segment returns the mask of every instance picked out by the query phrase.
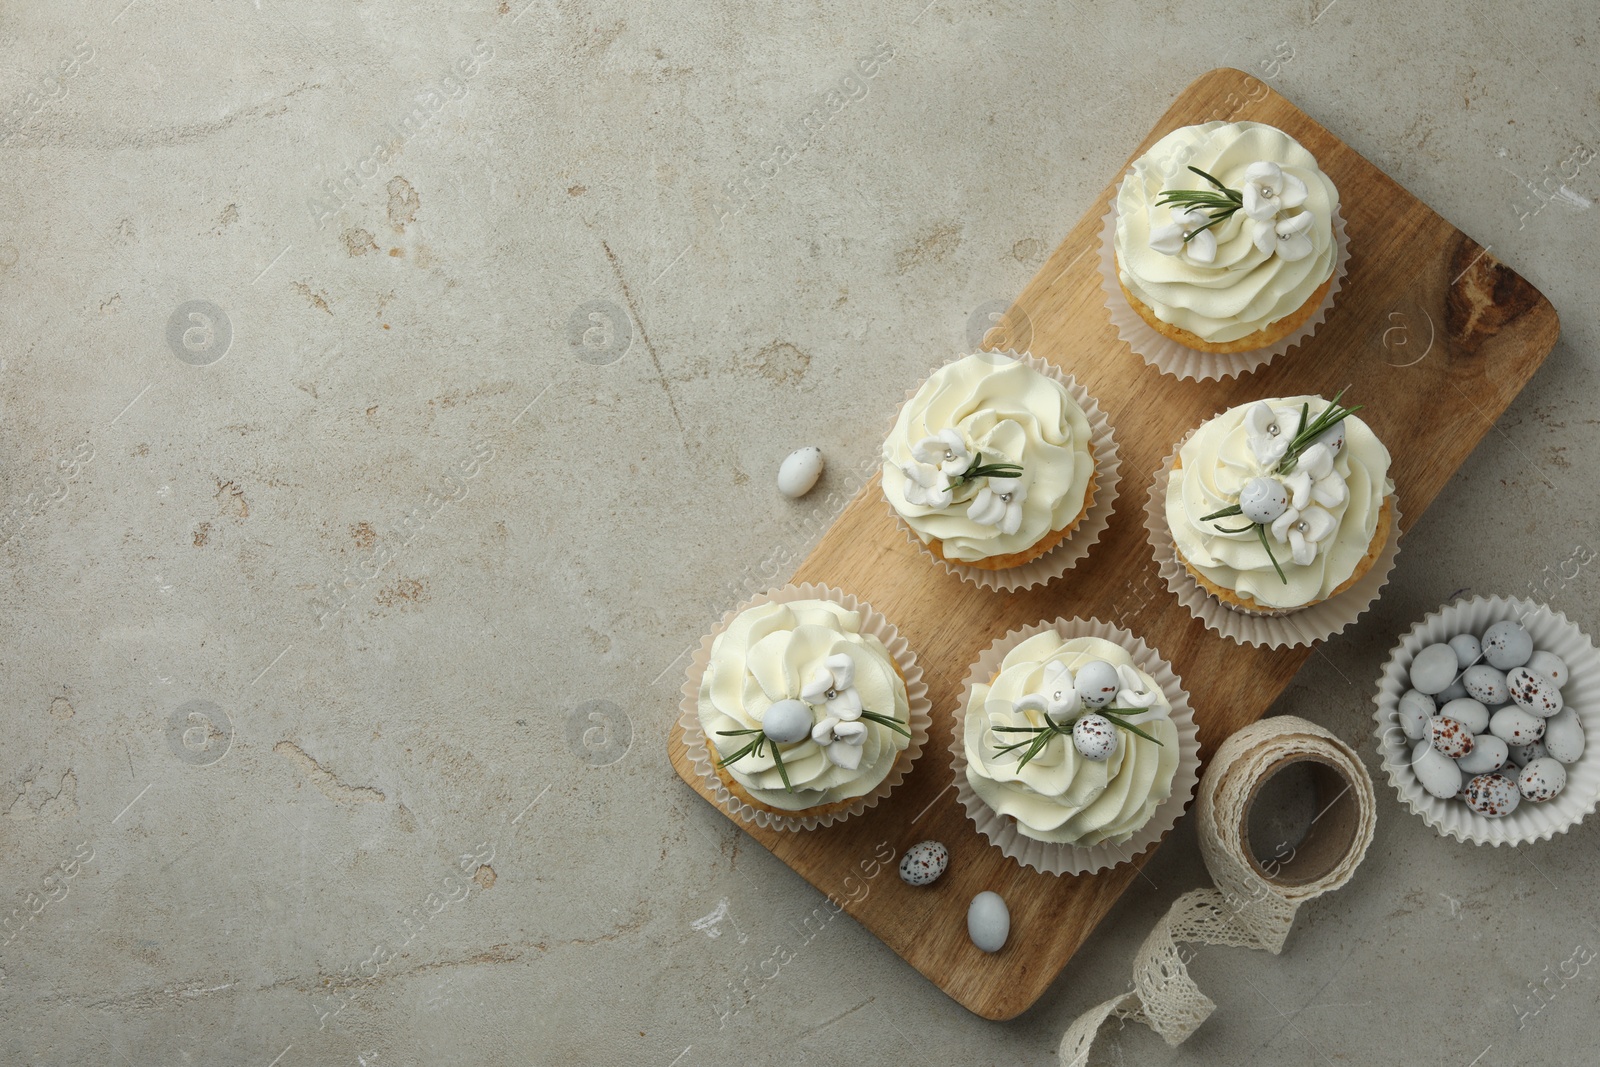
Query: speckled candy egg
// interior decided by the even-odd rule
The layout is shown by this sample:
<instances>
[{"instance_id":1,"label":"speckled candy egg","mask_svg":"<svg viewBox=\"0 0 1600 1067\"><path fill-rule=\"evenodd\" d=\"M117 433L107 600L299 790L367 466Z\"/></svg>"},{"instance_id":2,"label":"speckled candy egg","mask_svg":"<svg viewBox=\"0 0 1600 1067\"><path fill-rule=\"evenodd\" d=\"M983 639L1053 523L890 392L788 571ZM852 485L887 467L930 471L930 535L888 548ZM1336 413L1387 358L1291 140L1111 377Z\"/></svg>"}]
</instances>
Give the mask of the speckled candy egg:
<instances>
[{"instance_id":1,"label":"speckled candy egg","mask_svg":"<svg viewBox=\"0 0 1600 1067\"><path fill-rule=\"evenodd\" d=\"M1505 741L1510 745L1524 745L1542 739L1546 730L1546 721L1515 706L1507 706L1496 711L1491 718L1489 726L1490 732Z\"/></svg>"},{"instance_id":2,"label":"speckled candy egg","mask_svg":"<svg viewBox=\"0 0 1600 1067\"><path fill-rule=\"evenodd\" d=\"M1092 660L1080 666L1075 676L1075 688L1085 707L1098 709L1109 705L1116 696L1120 683L1116 669L1103 660Z\"/></svg>"},{"instance_id":3,"label":"speckled candy egg","mask_svg":"<svg viewBox=\"0 0 1600 1067\"><path fill-rule=\"evenodd\" d=\"M1464 669L1478 662L1482 654L1481 646L1477 637L1469 633L1464 633L1451 638L1448 644L1456 654L1458 667Z\"/></svg>"},{"instance_id":4,"label":"speckled candy egg","mask_svg":"<svg viewBox=\"0 0 1600 1067\"><path fill-rule=\"evenodd\" d=\"M937 841L929 840L912 845L902 858L899 868L901 880L912 886L926 886L937 880L948 868L949 854L947 847Z\"/></svg>"},{"instance_id":5,"label":"speckled candy egg","mask_svg":"<svg viewBox=\"0 0 1600 1067\"><path fill-rule=\"evenodd\" d=\"M1252 523L1269 524L1279 518L1288 509L1289 495L1287 488L1277 479L1265 477L1256 477L1247 481L1241 489L1239 503L1243 516Z\"/></svg>"},{"instance_id":6,"label":"speckled candy egg","mask_svg":"<svg viewBox=\"0 0 1600 1067\"><path fill-rule=\"evenodd\" d=\"M1547 679L1523 666L1518 666L1507 672L1507 686L1512 700L1518 707L1542 718L1548 718L1561 711L1564 703L1560 689Z\"/></svg>"},{"instance_id":7,"label":"speckled candy egg","mask_svg":"<svg viewBox=\"0 0 1600 1067\"><path fill-rule=\"evenodd\" d=\"M776 743L788 744L800 741L810 736L813 726L812 712L808 705L798 700L787 699L773 703L765 712L762 719L762 729L767 738Z\"/></svg>"},{"instance_id":8,"label":"speckled candy egg","mask_svg":"<svg viewBox=\"0 0 1600 1067\"><path fill-rule=\"evenodd\" d=\"M1546 729L1543 742L1548 755L1562 763L1574 763L1580 759L1584 751L1586 738L1583 725L1573 708L1568 707L1544 722Z\"/></svg>"},{"instance_id":9,"label":"speckled candy egg","mask_svg":"<svg viewBox=\"0 0 1600 1067\"><path fill-rule=\"evenodd\" d=\"M1423 788L1432 795L1441 799L1452 799L1460 792L1463 779L1462 772L1454 761L1438 752L1428 741L1424 740L1412 752L1412 769Z\"/></svg>"},{"instance_id":10,"label":"speckled candy egg","mask_svg":"<svg viewBox=\"0 0 1600 1067\"><path fill-rule=\"evenodd\" d=\"M1504 671L1526 664L1533 653L1532 637L1522 625L1514 620L1505 620L1494 624L1484 632L1481 643L1484 659L1491 666Z\"/></svg>"},{"instance_id":11,"label":"speckled candy egg","mask_svg":"<svg viewBox=\"0 0 1600 1067\"><path fill-rule=\"evenodd\" d=\"M1464 772L1471 774L1487 773L1499 770L1505 766L1509 758L1509 746L1501 739L1491 734L1483 733L1474 737L1473 750L1467 755L1457 760L1458 767Z\"/></svg>"},{"instance_id":12,"label":"speckled candy egg","mask_svg":"<svg viewBox=\"0 0 1600 1067\"><path fill-rule=\"evenodd\" d=\"M1442 704L1437 714L1457 721L1474 735L1486 732L1490 718L1490 712L1482 703L1470 697L1462 697Z\"/></svg>"},{"instance_id":13,"label":"speckled candy egg","mask_svg":"<svg viewBox=\"0 0 1600 1067\"><path fill-rule=\"evenodd\" d=\"M777 477L777 485L781 493L791 498L801 498L814 487L823 469L823 456L819 447L807 446L790 453L780 465Z\"/></svg>"},{"instance_id":14,"label":"speckled candy egg","mask_svg":"<svg viewBox=\"0 0 1600 1067\"><path fill-rule=\"evenodd\" d=\"M1554 653L1546 651L1535 651L1525 666L1531 672L1549 680L1559 689L1569 681L1570 673L1567 665L1563 659Z\"/></svg>"},{"instance_id":15,"label":"speckled candy egg","mask_svg":"<svg viewBox=\"0 0 1600 1067\"><path fill-rule=\"evenodd\" d=\"M1464 798L1467 804L1476 812L1490 818L1504 817L1514 811L1520 800L1519 788L1506 776L1496 773L1477 775L1468 782Z\"/></svg>"},{"instance_id":16,"label":"speckled candy egg","mask_svg":"<svg viewBox=\"0 0 1600 1067\"><path fill-rule=\"evenodd\" d=\"M1517 777L1517 786L1522 797L1529 801L1540 803L1553 799L1565 787L1567 776L1565 767L1553 758L1546 757L1531 761Z\"/></svg>"},{"instance_id":17,"label":"speckled candy egg","mask_svg":"<svg viewBox=\"0 0 1600 1067\"><path fill-rule=\"evenodd\" d=\"M1004 946L1009 935L1010 923L1009 911L1004 901L997 893L986 891L976 895L969 906L967 921L969 936L976 947L986 952L997 952Z\"/></svg>"},{"instance_id":18,"label":"speckled candy egg","mask_svg":"<svg viewBox=\"0 0 1600 1067\"><path fill-rule=\"evenodd\" d=\"M1410 667L1410 680L1413 688L1426 695L1434 695L1447 688L1457 676L1458 668L1455 654L1447 644L1440 643L1425 647L1418 652Z\"/></svg>"},{"instance_id":19,"label":"speckled candy egg","mask_svg":"<svg viewBox=\"0 0 1600 1067\"><path fill-rule=\"evenodd\" d=\"M1074 745L1078 752L1091 761L1100 762L1107 759L1116 752L1120 742L1116 727L1102 715L1083 715L1073 726L1072 735Z\"/></svg>"},{"instance_id":20,"label":"speckled candy egg","mask_svg":"<svg viewBox=\"0 0 1600 1067\"><path fill-rule=\"evenodd\" d=\"M1450 759L1458 759L1469 754L1473 749L1473 734L1460 722L1451 718L1439 716L1429 720L1429 739L1434 749Z\"/></svg>"},{"instance_id":21,"label":"speckled candy egg","mask_svg":"<svg viewBox=\"0 0 1600 1067\"><path fill-rule=\"evenodd\" d=\"M1504 675L1500 670L1486 664L1480 664L1467 668L1461 676L1468 694L1488 707L1497 707L1508 702L1510 698Z\"/></svg>"},{"instance_id":22,"label":"speckled candy egg","mask_svg":"<svg viewBox=\"0 0 1600 1067\"><path fill-rule=\"evenodd\" d=\"M1510 764L1520 769L1536 759L1546 757L1548 752L1542 740L1525 745L1513 746L1508 746L1508 759ZM1547 737L1549 731L1547 722Z\"/></svg>"},{"instance_id":23,"label":"speckled candy egg","mask_svg":"<svg viewBox=\"0 0 1600 1067\"><path fill-rule=\"evenodd\" d=\"M1433 698L1412 689L1403 694L1398 703L1397 715L1400 726L1407 739L1413 741L1420 740L1424 735L1428 722L1438 710Z\"/></svg>"}]
</instances>

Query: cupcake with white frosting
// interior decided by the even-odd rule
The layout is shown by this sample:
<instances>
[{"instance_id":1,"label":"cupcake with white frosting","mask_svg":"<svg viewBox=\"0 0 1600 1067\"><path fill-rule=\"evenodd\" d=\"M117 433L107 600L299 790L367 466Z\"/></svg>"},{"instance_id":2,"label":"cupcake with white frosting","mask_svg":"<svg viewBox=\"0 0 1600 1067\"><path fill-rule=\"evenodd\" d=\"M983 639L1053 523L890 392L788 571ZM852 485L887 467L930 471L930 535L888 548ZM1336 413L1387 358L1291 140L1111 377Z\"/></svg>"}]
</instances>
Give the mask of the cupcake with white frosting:
<instances>
[{"instance_id":1,"label":"cupcake with white frosting","mask_svg":"<svg viewBox=\"0 0 1600 1067\"><path fill-rule=\"evenodd\" d=\"M1028 840L1080 849L1126 843L1150 821L1157 809L1172 796L1182 748L1168 698L1154 678L1138 666L1129 651L1113 641L1093 636L1068 637L1049 627L1010 647L987 683L972 682L963 715L962 738L966 784L988 809Z\"/></svg>"},{"instance_id":2,"label":"cupcake with white frosting","mask_svg":"<svg viewBox=\"0 0 1600 1067\"><path fill-rule=\"evenodd\" d=\"M1304 326L1328 294L1339 258L1333 223L1339 208L1339 193L1310 152L1282 130L1261 123L1216 121L1173 130L1136 161L1118 191L1114 239L1116 276L1131 308L1156 332L1191 349L1224 355L1267 348Z\"/></svg>"},{"instance_id":3,"label":"cupcake with white frosting","mask_svg":"<svg viewBox=\"0 0 1600 1067\"><path fill-rule=\"evenodd\" d=\"M989 571L1018 567L1040 557L1067 538L1089 512L1096 488L1096 461L1089 418L1062 382L1009 355L978 353L959 358L935 371L903 406L883 447L882 482L885 496L896 513L929 551L943 561Z\"/></svg>"},{"instance_id":4,"label":"cupcake with white frosting","mask_svg":"<svg viewBox=\"0 0 1600 1067\"><path fill-rule=\"evenodd\" d=\"M888 625L872 626L862 610L828 599L773 599L744 609L712 640L698 687L696 716L717 779L732 796L755 811L780 816L827 816L848 812L865 798L898 781L916 754L912 736L927 728L914 722L905 671L878 634ZM770 821L792 829L800 824L779 819Z\"/></svg>"},{"instance_id":5,"label":"cupcake with white frosting","mask_svg":"<svg viewBox=\"0 0 1600 1067\"><path fill-rule=\"evenodd\" d=\"M1226 411L1201 425L1179 448L1165 486L1165 520L1177 559L1204 590L1230 608L1256 614L1283 615L1320 603L1350 588L1373 568L1389 536L1394 513L1394 486L1388 475L1391 456L1369 427L1339 402L1343 394L1330 401L1314 396L1261 400Z\"/></svg>"}]
</instances>

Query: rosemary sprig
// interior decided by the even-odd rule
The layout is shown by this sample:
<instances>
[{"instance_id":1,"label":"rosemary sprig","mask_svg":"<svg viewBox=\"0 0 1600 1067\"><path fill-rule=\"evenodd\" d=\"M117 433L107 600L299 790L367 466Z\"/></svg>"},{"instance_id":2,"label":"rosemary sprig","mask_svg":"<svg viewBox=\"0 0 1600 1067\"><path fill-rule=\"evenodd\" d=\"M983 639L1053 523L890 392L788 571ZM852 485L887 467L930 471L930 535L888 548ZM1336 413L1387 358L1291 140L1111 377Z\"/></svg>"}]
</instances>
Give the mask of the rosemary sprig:
<instances>
[{"instance_id":1,"label":"rosemary sprig","mask_svg":"<svg viewBox=\"0 0 1600 1067\"><path fill-rule=\"evenodd\" d=\"M769 740L761 728L728 731L718 731L718 736L737 736L754 734L758 735L754 741L748 743L731 755L719 758L719 765L724 767L748 755L753 755L758 759L762 754L762 748ZM779 746L774 742L771 747L772 757L786 791L792 794L793 790Z\"/></svg>"},{"instance_id":2,"label":"rosemary sprig","mask_svg":"<svg viewBox=\"0 0 1600 1067\"><path fill-rule=\"evenodd\" d=\"M863 710L860 717L884 726L909 738L911 734L909 730L897 720L874 712Z\"/></svg>"},{"instance_id":3,"label":"rosemary sprig","mask_svg":"<svg viewBox=\"0 0 1600 1067\"><path fill-rule=\"evenodd\" d=\"M1041 753L1051 740L1057 736L1070 737L1077 720L1064 724L1058 724L1046 714L1044 726L996 726L992 728L994 732L1027 733L1033 734L1031 738L1000 747L996 751L996 755L1001 755L1027 746L1028 750L1017 763L1018 772L1032 759ZM1137 714L1141 709L1105 708L1087 711L1083 714L1098 714L1112 722L1115 726L1160 745L1161 741L1126 720L1123 715L1130 713Z\"/></svg>"},{"instance_id":4,"label":"rosemary sprig","mask_svg":"<svg viewBox=\"0 0 1600 1067\"><path fill-rule=\"evenodd\" d=\"M1308 406L1303 404L1299 428L1275 471L1280 474L1293 473L1299 457L1308 449L1318 436L1365 406L1344 407L1339 403L1348 387L1339 391L1326 409L1307 425Z\"/></svg>"},{"instance_id":5,"label":"rosemary sprig","mask_svg":"<svg viewBox=\"0 0 1600 1067\"><path fill-rule=\"evenodd\" d=\"M985 465L983 461L983 452L975 453L972 463L965 472L953 478L951 484L953 489L981 477L1016 478L1023 473L1022 465L1008 462L993 463Z\"/></svg>"},{"instance_id":6,"label":"rosemary sprig","mask_svg":"<svg viewBox=\"0 0 1600 1067\"><path fill-rule=\"evenodd\" d=\"M1226 220L1243 207L1242 193L1227 187L1218 179L1194 166L1188 166L1189 170L1199 175L1212 185L1213 189L1189 190L1185 189L1165 190L1159 194L1156 202L1157 206L1171 207L1176 206L1189 210L1210 210L1209 222L1184 235L1185 244L1198 234Z\"/></svg>"},{"instance_id":7,"label":"rosemary sprig","mask_svg":"<svg viewBox=\"0 0 1600 1067\"><path fill-rule=\"evenodd\" d=\"M1256 528L1261 543L1282 583L1287 585L1287 579L1272 550L1268 539L1265 525L1257 524Z\"/></svg>"}]
</instances>

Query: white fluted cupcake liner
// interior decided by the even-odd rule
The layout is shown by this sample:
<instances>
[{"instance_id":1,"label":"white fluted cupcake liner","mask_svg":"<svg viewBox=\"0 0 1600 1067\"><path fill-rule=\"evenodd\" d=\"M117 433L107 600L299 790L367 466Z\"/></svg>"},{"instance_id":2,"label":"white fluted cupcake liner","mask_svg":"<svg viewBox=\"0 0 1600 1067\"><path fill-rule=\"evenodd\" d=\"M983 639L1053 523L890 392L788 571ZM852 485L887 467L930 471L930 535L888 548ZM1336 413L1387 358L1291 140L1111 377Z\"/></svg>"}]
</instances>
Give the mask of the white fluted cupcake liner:
<instances>
[{"instance_id":1,"label":"white fluted cupcake liner","mask_svg":"<svg viewBox=\"0 0 1600 1067\"><path fill-rule=\"evenodd\" d=\"M1121 461L1109 420L1094 398L1074 378L1047 361L1027 353L1003 352L987 353L1019 360L1063 385L1082 410L1089 424L1096 482L1088 510L1069 535L1043 555L1020 566L996 570L987 570L946 560L934 554L886 498L884 502L911 543L953 575L984 588L1006 592L1028 589L1058 579L1085 557L1107 527L1115 505ZM910 402L923 382L907 391L905 402ZM899 415L899 407L890 420L891 433ZM944 362L943 367L966 357L960 355Z\"/></svg>"},{"instance_id":2,"label":"white fluted cupcake liner","mask_svg":"<svg viewBox=\"0 0 1600 1067\"><path fill-rule=\"evenodd\" d=\"M1600 799L1600 656L1590 638L1564 615L1545 605L1523 599L1479 596L1447 604L1420 620L1391 652L1377 683L1374 733L1384 769L1400 800L1440 834L1476 844L1518 846L1564 833L1594 811ZM1466 632L1478 637L1490 624L1509 619L1518 620L1532 637L1535 649L1556 653L1568 664L1570 676L1562 691L1566 707L1574 709L1584 729L1586 743L1580 760L1566 766L1567 785L1554 799L1538 804L1523 799L1511 814L1495 819L1479 814L1458 799L1441 800L1424 790L1411 765L1413 742L1407 741L1396 717L1399 699L1410 688L1409 669L1419 650Z\"/></svg>"},{"instance_id":3,"label":"white fluted cupcake liner","mask_svg":"<svg viewBox=\"0 0 1600 1067\"><path fill-rule=\"evenodd\" d=\"M681 693L679 721L687 753L696 773L708 785L717 805L740 820L765 828L784 830L808 830L825 827L868 810L885 797L906 777L925 744L931 724L931 705L920 665L904 638L884 616L852 594L827 586L808 583L781 587L762 593L724 614L717 627L704 637L693 655ZM861 633L874 635L885 646L903 678L908 698L911 739L890 773L875 789L857 799L847 808L825 814L775 813L754 806L731 793L713 768L711 751L699 719L699 691L714 640L744 611L768 603L787 603L802 600L826 600L861 614Z\"/></svg>"},{"instance_id":4,"label":"white fluted cupcake liner","mask_svg":"<svg viewBox=\"0 0 1600 1067\"><path fill-rule=\"evenodd\" d=\"M1131 307L1118 279L1114 243L1118 200L1123 183L1119 182L1104 218L1100 247L1101 279L1110 318L1122 341L1148 364L1164 374L1199 381L1228 378L1255 371L1309 338L1330 312L1346 275L1350 256L1348 235L1342 215L1335 209L1332 224L1337 250L1332 282L1320 305L1297 330L1270 346L1235 354L1210 353L1192 349L1157 332Z\"/></svg>"},{"instance_id":5,"label":"white fluted cupcake liner","mask_svg":"<svg viewBox=\"0 0 1600 1067\"><path fill-rule=\"evenodd\" d=\"M1011 631L988 647L969 670L954 714L953 739L950 747L957 797L980 833L1008 857L1043 873L1076 875L1091 873L1134 860L1170 831L1189 804L1200 776L1199 743L1193 713L1181 680L1157 651L1128 631L1100 620L1076 618L1045 621ZM1088 847L1038 841L1021 834L1015 821L1000 815L981 799L968 782L964 726L975 683L988 683L995 677L1006 654L1021 642L1048 630L1056 630L1063 638L1092 637L1107 640L1128 651L1135 666L1156 681L1171 709L1170 717L1178 731L1179 757L1169 796L1158 805L1147 822L1122 844L1107 842Z\"/></svg>"},{"instance_id":6,"label":"white fluted cupcake liner","mask_svg":"<svg viewBox=\"0 0 1600 1067\"><path fill-rule=\"evenodd\" d=\"M1224 603L1201 587L1178 557L1166 516L1165 491L1181 447L1195 431L1190 430L1167 457L1151 485L1146 504L1145 528L1163 579L1182 605L1211 629L1237 643L1280 648L1314 644L1323 641L1355 622L1378 598L1393 569L1399 548L1401 514L1396 496L1390 495L1391 519L1387 540L1371 568L1346 591L1309 607L1267 615Z\"/></svg>"}]
</instances>

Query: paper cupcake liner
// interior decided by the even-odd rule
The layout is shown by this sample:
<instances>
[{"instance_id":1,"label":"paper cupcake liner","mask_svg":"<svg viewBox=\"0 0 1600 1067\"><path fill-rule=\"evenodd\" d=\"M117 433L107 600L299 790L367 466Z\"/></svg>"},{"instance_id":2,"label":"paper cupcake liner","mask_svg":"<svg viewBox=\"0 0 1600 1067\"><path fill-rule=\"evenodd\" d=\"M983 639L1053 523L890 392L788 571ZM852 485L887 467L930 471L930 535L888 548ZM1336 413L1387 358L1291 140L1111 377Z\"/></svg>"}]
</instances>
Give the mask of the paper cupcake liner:
<instances>
[{"instance_id":1,"label":"paper cupcake liner","mask_svg":"<svg viewBox=\"0 0 1600 1067\"><path fill-rule=\"evenodd\" d=\"M1164 461L1150 488L1146 506L1145 528L1163 579L1184 607L1218 634L1239 643L1280 648L1314 644L1323 641L1355 622L1377 599L1394 566L1399 549L1401 515L1396 495L1389 496L1391 519L1387 540L1370 570L1345 591L1307 608L1290 610L1280 614L1263 614L1226 604L1201 587L1178 558L1166 517L1164 492L1182 446L1195 431L1189 431Z\"/></svg>"},{"instance_id":2,"label":"paper cupcake liner","mask_svg":"<svg viewBox=\"0 0 1600 1067\"><path fill-rule=\"evenodd\" d=\"M1348 237L1343 217L1336 208L1331 225L1338 250L1331 285L1318 307L1297 330L1270 346L1233 354L1210 353L1192 349L1157 332L1131 307L1118 279L1114 245L1117 205L1122 185L1119 181L1104 219L1100 245L1101 278L1110 318L1122 341L1148 364L1164 374L1201 381L1228 378L1257 370L1310 337L1328 315L1340 290L1350 259Z\"/></svg>"},{"instance_id":3,"label":"paper cupcake liner","mask_svg":"<svg viewBox=\"0 0 1600 1067\"><path fill-rule=\"evenodd\" d=\"M1155 844L1172 828L1188 806L1200 777L1199 747L1196 724L1182 682L1159 653L1129 631L1096 619L1046 620L1008 633L986 649L968 672L957 707L950 750L958 799L981 834L1010 858L1044 873L1077 875L1095 872L1131 861ZM1064 638L1093 637L1111 641L1129 652L1135 665L1155 681L1171 708L1170 717L1178 731L1179 756L1170 794L1128 841L1118 844L1106 842L1090 847L1037 841L1020 833L1014 820L1001 816L979 797L968 782L964 723L974 684L989 682L999 670L1005 655L1022 641L1052 629Z\"/></svg>"},{"instance_id":4,"label":"paper cupcake liner","mask_svg":"<svg viewBox=\"0 0 1600 1067\"><path fill-rule=\"evenodd\" d=\"M706 782L718 806L741 820L765 828L784 830L809 830L828 826L875 806L905 778L926 743L931 722L931 706L921 668L904 638L886 618L855 596L832 587L807 583L770 590L725 613L715 630L704 637L692 657L680 702L680 725L689 759L698 775ZM734 795L716 774L705 734L699 720L699 691L714 640L745 610L767 603L784 603L810 599L830 601L862 615L862 633L877 637L886 647L904 679L908 700L910 741L888 776L872 791L856 799L848 808L824 814L774 813L756 807Z\"/></svg>"},{"instance_id":5,"label":"paper cupcake liner","mask_svg":"<svg viewBox=\"0 0 1600 1067\"><path fill-rule=\"evenodd\" d=\"M1017 359L1062 384L1083 411L1089 423L1096 481L1089 507L1071 533L1049 551L1024 565L998 570L987 570L946 560L934 554L886 498L884 502L909 541L949 573L984 588L1006 592L1028 589L1058 579L1085 557L1107 527L1114 508L1121 461L1110 422L1093 397L1071 376L1040 357L1010 351L991 353ZM907 391L905 403L911 402L922 382ZM899 415L899 407L890 420L891 433ZM966 357L962 356L945 361L942 367Z\"/></svg>"},{"instance_id":6,"label":"paper cupcake liner","mask_svg":"<svg viewBox=\"0 0 1600 1067\"><path fill-rule=\"evenodd\" d=\"M1523 599L1480 596L1447 604L1418 622L1393 650L1378 679L1374 732L1384 771L1404 804L1442 835L1481 845L1522 845L1564 833L1594 811L1600 798L1600 658L1590 638L1564 615L1545 605ZM1409 670L1414 657L1423 648L1463 633L1479 634L1492 623L1515 618L1530 632L1536 649L1553 652L1567 663L1571 675L1562 690L1566 706L1574 709L1585 732L1586 744L1578 762L1566 765L1567 785L1553 800L1537 804L1523 799L1511 814L1497 819L1480 815L1458 799L1441 800L1422 788L1411 766L1411 747L1398 723L1398 700L1410 687Z\"/></svg>"}]
</instances>

